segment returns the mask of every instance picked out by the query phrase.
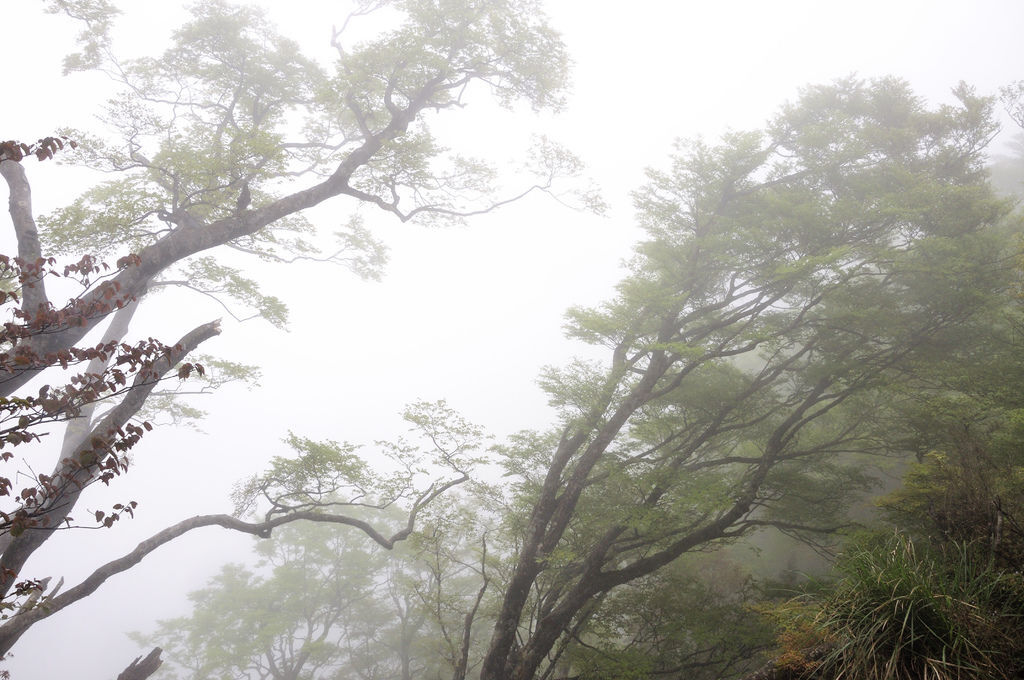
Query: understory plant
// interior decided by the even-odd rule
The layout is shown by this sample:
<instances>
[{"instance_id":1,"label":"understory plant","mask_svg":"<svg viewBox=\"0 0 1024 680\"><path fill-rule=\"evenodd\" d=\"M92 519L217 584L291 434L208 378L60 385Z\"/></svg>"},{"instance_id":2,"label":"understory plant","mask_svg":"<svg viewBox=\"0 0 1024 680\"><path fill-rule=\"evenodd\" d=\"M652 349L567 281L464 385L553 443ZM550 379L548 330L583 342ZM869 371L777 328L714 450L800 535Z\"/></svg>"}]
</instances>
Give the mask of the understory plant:
<instances>
[{"instance_id":1,"label":"understory plant","mask_svg":"<svg viewBox=\"0 0 1024 680\"><path fill-rule=\"evenodd\" d=\"M999 570L979 560L969 544L956 544L941 552L922 548L899 533L888 535L875 534L854 541L835 565L841 580L812 609L814 618L808 617L808 608L790 610L801 623L788 627L806 632L799 639L800 650L785 649L779 665L788 664L799 676L824 680L891 680L917 678L928 680L1019 678L1024 668L1024 582L1019 574ZM784 648L795 640L781 637Z\"/></svg>"}]
</instances>

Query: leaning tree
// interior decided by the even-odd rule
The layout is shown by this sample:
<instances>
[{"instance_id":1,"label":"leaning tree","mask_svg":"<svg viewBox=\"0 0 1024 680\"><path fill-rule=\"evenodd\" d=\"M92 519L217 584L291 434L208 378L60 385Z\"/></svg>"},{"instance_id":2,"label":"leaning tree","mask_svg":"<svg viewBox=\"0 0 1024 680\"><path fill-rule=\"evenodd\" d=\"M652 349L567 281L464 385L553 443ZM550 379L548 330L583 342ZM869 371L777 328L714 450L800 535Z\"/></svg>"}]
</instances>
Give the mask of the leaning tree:
<instances>
[{"instance_id":1,"label":"leaning tree","mask_svg":"<svg viewBox=\"0 0 1024 680\"><path fill-rule=\"evenodd\" d=\"M900 80L848 81L807 89L762 131L729 134L717 146L699 142L681 145L668 170L651 172L649 182L634 195L641 224L648 231L615 298L600 307L569 312L570 335L608 350L606 362L579 362L547 372L542 379L562 419L551 431L522 433L502 448L509 476L518 481L509 497L509 526L518 547L505 579L480 677L485 680L571 676L565 660L602 598L614 589L654 573L685 554L707 550L767 526L805 536L838 528L844 521L844 500L873 482L866 455L888 450L881 425L901 390L928 390L927 367L969 341L971 325L985 310L1003 305L1016 277L1009 203L996 197L988 184L983 153L994 133L993 102L959 86L954 104L930 108Z\"/></svg>"},{"instance_id":2,"label":"leaning tree","mask_svg":"<svg viewBox=\"0 0 1024 680\"><path fill-rule=\"evenodd\" d=\"M274 322L283 320L284 307L241 270L227 266L212 253L223 247L274 263L316 259L338 262L363 275L375 276L384 260L380 246L357 220L333 229L335 242L303 217L303 212L330 199L368 206L400 220L455 220L489 210L532 191L549 191L557 178L578 171L572 156L545 142L534 157L536 179L502 196L491 166L447 152L431 133L430 120L487 94L506 106L524 101L535 109L557 108L565 82L568 57L534 1L362 0L328 37L337 54L330 65L306 57L297 42L281 36L258 9L218 0L199 1L162 56L123 60L116 58L110 36L117 9L106 0L51 0L50 9L83 22L81 51L65 60L68 71L100 70L121 86L104 113L110 135L74 131L30 145L5 144L0 167L11 194L11 217L19 253L4 273L9 284L4 302L18 307L3 337L2 405L28 440L30 426L71 418L58 451L52 451L52 473L29 473L31 482L11 495L0 531L0 598L40 585L21 574L27 559L66 524L89 486L126 470L125 451L147 428L132 421L145 415L160 379L220 327L215 323L201 325L173 345L128 343L130 323L140 305L161 305L151 292L175 284L245 305ZM0 654L6 653L30 625L94 591L109 576L130 567L155 548L194 527L214 524L263 536L282 523L302 518L356 525L386 546L405 537L418 509L466 475L458 449L432 448L443 471L433 484L418 485L411 460L397 479L360 478L350 450L296 439L297 460L276 462L257 489L270 506L262 520L248 523L226 515L190 519L143 542L135 551L100 568L80 586L31 598L47 606L24 607L0 627ZM56 148L69 139L78 145L68 158L109 176L65 207L37 221L32 210L24 153ZM410 525L387 537L318 492L360 493L363 485L375 487L379 504L407 501ZM401 25L355 45L347 30L363 16L386 7L404 17ZM62 274L79 278L84 286L67 305L44 283L62 272L56 258L82 257ZM107 526L134 506L128 501L94 517ZM74 378L50 378L53 370L73 363L84 367ZM317 491L307 494L302 482L313 483L311 469L322 473ZM30 388L29 381L58 381L69 387ZM103 337L93 350L80 345L93 331ZM186 363L177 369L183 378L199 365ZM31 470L42 469L33 447Z\"/></svg>"},{"instance_id":3,"label":"leaning tree","mask_svg":"<svg viewBox=\"0 0 1024 680\"><path fill-rule=\"evenodd\" d=\"M691 677L700 666L718 675L747 668L735 645L749 658L764 644L763 632L713 589L745 582L702 554L765 528L811 539L847 523L846 503L873 486L877 455L908 452L892 435L910 400L949 392L950 383L935 378L946 366L983 348L989 335L978 332L1016 296L1019 267L1019 225L1010 204L993 194L984 164L985 147L995 132L991 101L960 86L954 104L930 108L899 79L847 80L808 89L759 132L729 134L720 144L684 143L666 171L651 171L649 183L635 194L639 218L647 232L614 299L598 308L570 311L570 334L607 350L608 359L548 370L541 380L561 418L550 431L520 433L496 449L506 473L501 485L474 487L481 495L472 532L440 531L416 539L439 554L463 554L457 585L444 569L419 587L431 603L462 606L464 617L435 619L452 652L445 663L456 680L474 676L485 680L636 677L643 668L671 677ZM716 620L740 628L732 636L694 626L672 608L701 606L714 602ZM718 570L709 581L691 571L702 564Z\"/></svg>"}]
</instances>

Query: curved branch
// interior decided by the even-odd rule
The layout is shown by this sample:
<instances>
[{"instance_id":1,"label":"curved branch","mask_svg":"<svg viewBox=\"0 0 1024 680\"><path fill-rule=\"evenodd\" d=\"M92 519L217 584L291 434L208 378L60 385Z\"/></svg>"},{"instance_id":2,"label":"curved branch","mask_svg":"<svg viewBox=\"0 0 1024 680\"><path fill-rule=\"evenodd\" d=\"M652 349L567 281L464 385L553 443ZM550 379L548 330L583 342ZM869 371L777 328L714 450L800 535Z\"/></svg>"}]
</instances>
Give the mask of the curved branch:
<instances>
[{"instance_id":1,"label":"curved branch","mask_svg":"<svg viewBox=\"0 0 1024 680\"><path fill-rule=\"evenodd\" d=\"M418 499L411 510L407 525L390 536L383 535L367 522L350 516L325 514L312 511L297 512L260 522L247 522L227 514L201 515L184 520L139 543L133 551L98 568L82 582L57 596L46 599L38 606L13 617L0 627L0 658L4 655L31 626L93 593L112 576L132 568L159 547L193 530L209 526L215 526L268 539L275 528L299 520L346 525L360 530L381 546L389 550L412 533L417 514L424 506L448 489L467 480L464 476L426 490Z\"/></svg>"},{"instance_id":2,"label":"curved branch","mask_svg":"<svg viewBox=\"0 0 1024 680\"><path fill-rule=\"evenodd\" d=\"M163 280L149 284L152 289L161 286L176 286L184 288L208 297L218 304L237 322L242 323L260 317L259 312L246 317L240 317L234 313L230 307L221 299L215 293L225 292L222 290L213 291L204 289L194 285L188 280Z\"/></svg>"}]
</instances>

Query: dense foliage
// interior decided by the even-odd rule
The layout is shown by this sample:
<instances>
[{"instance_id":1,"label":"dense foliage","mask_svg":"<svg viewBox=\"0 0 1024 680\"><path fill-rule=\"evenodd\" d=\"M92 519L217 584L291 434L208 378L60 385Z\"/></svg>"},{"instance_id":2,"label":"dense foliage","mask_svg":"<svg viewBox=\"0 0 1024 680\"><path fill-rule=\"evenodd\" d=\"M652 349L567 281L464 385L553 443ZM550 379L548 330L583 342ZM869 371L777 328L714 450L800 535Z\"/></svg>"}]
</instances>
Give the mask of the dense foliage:
<instances>
[{"instance_id":1,"label":"dense foliage","mask_svg":"<svg viewBox=\"0 0 1024 680\"><path fill-rule=\"evenodd\" d=\"M959 105L929 110L899 80L851 81L810 88L761 132L731 134L717 147L700 142L682 146L668 171L651 173L651 182L636 194L640 220L648 233L616 298L599 309L570 312L570 332L581 340L610 348L610 361L549 371L543 380L563 418L552 432L520 436L504 449L510 472L520 479L515 502L523 518L514 528L522 538L481 676L485 678L529 678L545 672L552 651L603 594L660 569L686 553L719 546L762 527L775 527L797 535L833 531L847 522L843 502L872 485L874 474L866 457L902 449L890 440L893 393L911 386L927 394L934 363L949 355L987 312L1002 305L1015 280L1009 206L988 187L982 154L993 130L992 101L958 88Z\"/></svg>"},{"instance_id":2,"label":"dense foliage","mask_svg":"<svg viewBox=\"0 0 1024 680\"><path fill-rule=\"evenodd\" d=\"M848 505L874 488L884 467L915 452L932 461L941 453L967 452L956 418L975 418L964 400L983 408L1010 386L996 365L1016 348L1002 333L1013 327L1019 266L1016 217L987 183L984 149L994 130L993 101L958 87L956 104L929 110L900 80L849 80L809 88L762 131L728 135L720 144L688 143L635 194L639 218L647 233L615 298L599 308L569 312L569 334L610 351L606 362L580 362L544 373L542 381L561 417L549 432L522 432L497 448L507 484L475 487L477 532L440 534L450 554L475 554L462 593L432 614L437 622L463 607L462 643L450 644L446 662L418 661L440 677L547 678L727 677L753 672L770 645L765 621L748 606L759 597L745 570L732 565L721 549L766 528L809 540L849 525ZM924 464L889 505L948 537L949 551L916 551L907 540L851 548L842 562L840 585L788 617L776 670L871 678L984 672L1013 666L1015 636L999 633L1016 621L1017 585L948 532L950 524L991 537L992 522L1015 522L1015 476L961 477L962 490ZM1013 409L992 415L985 446L1015 458ZM936 526L934 487L952 494L944 508L965 508L968 498L987 511L985 522L950 517ZM1012 546L1008 527L986 550ZM977 390L979 371L988 365L993 380ZM417 640L438 636L425 626Z\"/></svg>"},{"instance_id":3,"label":"dense foliage","mask_svg":"<svg viewBox=\"0 0 1024 680\"><path fill-rule=\"evenodd\" d=\"M351 444L288 436L293 453L239 484L235 515L198 516L168 528L63 593L22 575L23 565L68 519L88 485L127 470L123 451L146 429L125 424L142 414L157 381L220 326L201 325L175 346L125 343L132 315L158 287L182 286L284 325L287 308L248 274L208 253L219 246L272 262L331 260L369 277L380 275L384 251L356 217L327 235L305 220L304 210L341 197L403 220L449 222L497 207L579 171L574 157L545 141L526 185L501 194L493 167L442 148L428 122L485 90L502 105L560 106L569 58L533 1L403 0L360 3L333 37L334 62L316 63L251 7L201 0L162 56L118 61L108 36L115 9L105 0L52 0L52 8L85 22L82 51L66 60L68 71L99 69L124 88L106 111L111 140L75 131L77 161L112 176L36 224L29 201L23 144L0 145L20 257L2 260L10 284L0 301L18 307L1 340L7 444L28 443L35 425L74 416L50 475L36 475L0 524L0 594L29 597L0 628L0 653L5 653L30 626L79 600L162 545L195 528L214 524L261 538L255 565L231 565L195 596L193 616L163 623L148 639L166 646L182 677L547 680L728 677L753 672L770 643L765 622L747 606L760 593L729 547L768 529L811 542L850 526L849 508L877 486L882 469L916 454L903 488L882 501L900 536L846 546L834 585L781 607L781 654L765 672L823 678L1012 677L1024 668L1018 632L1024 594L1018 576L1024 543L1019 337L1020 224L1014 204L992 190L985 150L997 130L993 100L960 85L951 104L930 107L899 79L848 79L807 88L762 129L683 143L634 195L644 234L611 301L568 313L568 334L604 352L604 359L545 369L540 381L558 415L549 429L516 433L485 458L503 471L502 484L470 483L485 437L443 404L413 404L405 414L421 441L380 444L394 471L373 469ZM55 258L89 254L64 272L83 279L85 291L61 308L43 286ZM86 376L31 397L15 394L42 371L89 360ZM405 23L352 45L344 28L386 5ZM96 284L97 258L121 254L109 279ZM82 337L106 322L100 346L78 349ZM60 149L60 138L47 138L40 159ZM95 521L111 526L118 515L98 511Z\"/></svg>"}]
</instances>

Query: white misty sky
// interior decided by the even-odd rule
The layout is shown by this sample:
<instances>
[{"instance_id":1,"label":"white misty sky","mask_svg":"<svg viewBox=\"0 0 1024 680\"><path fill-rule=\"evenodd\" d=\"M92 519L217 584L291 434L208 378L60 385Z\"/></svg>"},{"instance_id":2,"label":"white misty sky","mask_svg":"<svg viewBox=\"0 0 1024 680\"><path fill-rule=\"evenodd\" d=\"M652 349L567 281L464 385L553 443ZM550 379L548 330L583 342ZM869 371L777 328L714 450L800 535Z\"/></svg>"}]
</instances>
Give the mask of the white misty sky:
<instances>
[{"instance_id":1,"label":"white misty sky","mask_svg":"<svg viewBox=\"0 0 1024 680\"><path fill-rule=\"evenodd\" d=\"M629 3L588 0L550 0L549 13L574 58L573 90L565 112L536 118L526 109L503 113L479 97L444 128L452 144L510 163L532 133L544 133L580 154L611 208L606 218L575 212L539 196L456 229L428 230L364 210L365 221L391 247L391 262L383 283L363 283L336 267L310 265L259 268L264 286L292 305L291 331L285 334L260 322L236 323L228 319L209 352L262 366L264 377L258 389L230 388L196 403L210 412L202 434L165 430L153 433L135 450L136 466L113 489L84 502L85 509L132 498L141 502L138 516L110 531L59 535L29 566L33 576L66 575L70 584L168 524L193 514L228 511L231 484L285 451L280 441L289 429L303 435L369 443L402 434L397 412L410 400L441 398L498 436L523 428L544 428L551 417L534 379L542 365L563 363L581 349L561 338L561 314L571 304L595 304L609 294L637 233L632 226L629 192L642 184L644 167L664 165L675 139L759 126L803 85L850 75L903 77L932 102L947 101L950 88L963 79L985 93L1023 76L1019 40L1024 4L1016 0L961 2L926 0L839 2L776 0L702 2L639 0ZM244 557L250 540L212 529L159 550L138 568L109 582L94 596L35 628L23 638L9 664L16 680L57 677L113 678L138 651L122 632L149 629L154 620L187 612L186 592L199 586L226 560ZM0 22L5 26L4 105L0 113L0 138L33 140L66 125L99 131L94 115L109 92L109 81L99 76L60 77L60 61L79 28L42 12L40 1L0 0ZM329 26L344 19L344 1L262 0L274 20L314 54L330 59ZM118 41L131 55L159 50L182 11L176 3L123 0ZM226 314L207 300L169 294L142 314L136 332L170 341L195 325ZM53 164L28 163L37 209L44 212L70 200L87 176ZM337 200L318 210L313 219L328 230L344 222L353 206ZM0 243L9 249L9 227Z\"/></svg>"}]
</instances>

